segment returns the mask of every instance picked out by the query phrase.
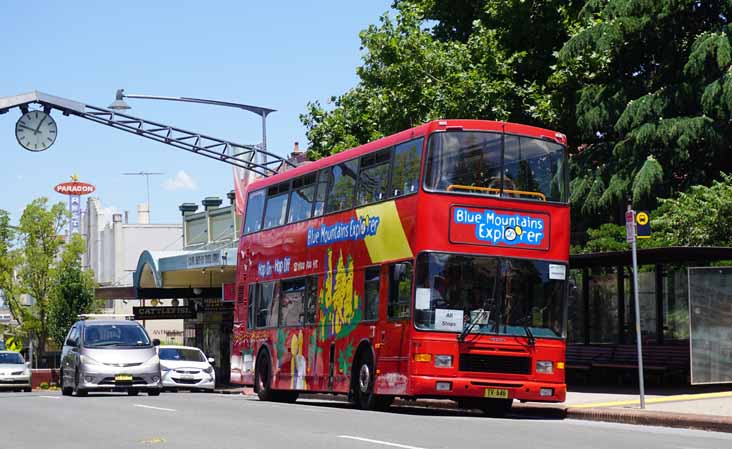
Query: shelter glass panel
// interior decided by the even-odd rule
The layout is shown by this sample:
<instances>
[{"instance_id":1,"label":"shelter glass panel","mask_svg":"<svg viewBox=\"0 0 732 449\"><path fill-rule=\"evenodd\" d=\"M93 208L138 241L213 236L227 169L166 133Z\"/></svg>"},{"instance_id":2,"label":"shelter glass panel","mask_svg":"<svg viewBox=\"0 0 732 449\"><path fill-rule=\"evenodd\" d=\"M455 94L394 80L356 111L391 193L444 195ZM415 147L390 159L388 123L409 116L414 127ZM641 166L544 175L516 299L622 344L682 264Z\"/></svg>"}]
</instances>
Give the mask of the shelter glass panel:
<instances>
[{"instance_id":1,"label":"shelter glass panel","mask_svg":"<svg viewBox=\"0 0 732 449\"><path fill-rule=\"evenodd\" d=\"M663 311L664 315L664 342L676 340L687 340L689 337L689 300L688 277L687 270L682 269L665 272L664 281Z\"/></svg>"},{"instance_id":2,"label":"shelter glass panel","mask_svg":"<svg viewBox=\"0 0 732 449\"><path fill-rule=\"evenodd\" d=\"M586 321L585 310L585 306L583 294L583 285L582 270L570 270L569 276L568 295L568 314L567 341L570 343L585 343L585 325Z\"/></svg>"},{"instance_id":3,"label":"shelter glass panel","mask_svg":"<svg viewBox=\"0 0 732 449\"><path fill-rule=\"evenodd\" d=\"M615 268L605 268L603 269L593 269L589 284L590 314L590 343L617 343L619 334L618 331L618 301L617 274Z\"/></svg>"},{"instance_id":4,"label":"shelter glass panel","mask_svg":"<svg viewBox=\"0 0 732 449\"><path fill-rule=\"evenodd\" d=\"M690 333L691 341L691 376L692 384L718 383L732 383L732 293L732 267L716 267L712 268L689 268Z\"/></svg>"}]
</instances>

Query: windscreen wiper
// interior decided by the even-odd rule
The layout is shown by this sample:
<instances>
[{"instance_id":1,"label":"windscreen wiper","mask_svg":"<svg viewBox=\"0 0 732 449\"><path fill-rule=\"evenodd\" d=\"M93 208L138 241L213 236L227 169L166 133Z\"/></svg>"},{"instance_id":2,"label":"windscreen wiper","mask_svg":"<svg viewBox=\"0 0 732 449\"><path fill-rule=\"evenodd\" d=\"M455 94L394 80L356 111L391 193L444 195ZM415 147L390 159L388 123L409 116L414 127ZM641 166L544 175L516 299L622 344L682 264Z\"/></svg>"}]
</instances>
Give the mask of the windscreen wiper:
<instances>
[{"instance_id":1,"label":"windscreen wiper","mask_svg":"<svg viewBox=\"0 0 732 449\"><path fill-rule=\"evenodd\" d=\"M487 311L483 309L478 309L477 312L478 312L473 319L471 319L467 326L466 326L462 332L457 338L459 342L463 342L468 333L469 333L481 318Z\"/></svg>"},{"instance_id":2,"label":"windscreen wiper","mask_svg":"<svg viewBox=\"0 0 732 449\"><path fill-rule=\"evenodd\" d=\"M530 346L534 346L535 344L535 339L533 334L528 325L526 325L523 327L526 333L528 338L526 343Z\"/></svg>"}]
</instances>

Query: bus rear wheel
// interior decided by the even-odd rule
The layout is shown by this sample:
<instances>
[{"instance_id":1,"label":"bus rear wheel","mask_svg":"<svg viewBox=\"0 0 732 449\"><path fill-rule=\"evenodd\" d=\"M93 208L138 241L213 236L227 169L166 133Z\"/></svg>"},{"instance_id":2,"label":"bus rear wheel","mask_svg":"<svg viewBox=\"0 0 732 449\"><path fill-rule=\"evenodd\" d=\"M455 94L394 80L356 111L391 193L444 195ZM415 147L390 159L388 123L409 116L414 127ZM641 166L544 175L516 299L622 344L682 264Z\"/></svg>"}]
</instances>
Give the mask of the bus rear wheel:
<instances>
[{"instance_id":1,"label":"bus rear wheel","mask_svg":"<svg viewBox=\"0 0 732 449\"><path fill-rule=\"evenodd\" d=\"M271 385L271 364L269 356L265 350L257 357L255 368L255 390L258 396L259 400L266 401L272 401L273 399Z\"/></svg>"},{"instance_id":2,"label":"bus rear wheel","mask_svg":"<svg viewBox=\"0 0 732 449\"><path fill-rule=\"evenodd\" d=\"M358 360L354 372L353 386L355 405L359 408L365 410L387 410L393 401L393 397L374 394L374 388L375 374L373 357L369 350L364 350Z\"/></svg>"}]
</instances>

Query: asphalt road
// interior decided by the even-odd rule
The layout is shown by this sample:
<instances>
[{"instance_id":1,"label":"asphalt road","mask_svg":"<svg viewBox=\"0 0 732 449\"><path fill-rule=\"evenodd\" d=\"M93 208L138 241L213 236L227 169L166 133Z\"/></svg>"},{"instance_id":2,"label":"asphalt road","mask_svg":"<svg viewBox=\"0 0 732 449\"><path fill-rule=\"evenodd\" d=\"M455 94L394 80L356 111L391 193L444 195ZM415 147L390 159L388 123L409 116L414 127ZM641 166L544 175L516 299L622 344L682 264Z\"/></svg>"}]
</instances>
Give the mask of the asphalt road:
<instances>
[{"instance_id":1,"label":"asphalt road","mask_svg":"<svg viewBox=\"0 0 732 449\"><path fill-rule=\"evenodd\" d=\"M57 392L35 393L0 393L0 449L20 449L213 448L221 449L268 448L282 449L329 448L372 449L403 448L409 449L532 448L550 449L589 448L664 448L711 449L732 447L732 434L566 420L542 420L512 416L502 419L489 418L476 413L408 407L398 407L387 413L356 411L343 402L317 401L299 401L295 404L263 403L246 396L197 393L165 393L158 397L139 396L129 397L123 394L92 395L83 398L63 397Z\"/></svg>"}]
</instances>

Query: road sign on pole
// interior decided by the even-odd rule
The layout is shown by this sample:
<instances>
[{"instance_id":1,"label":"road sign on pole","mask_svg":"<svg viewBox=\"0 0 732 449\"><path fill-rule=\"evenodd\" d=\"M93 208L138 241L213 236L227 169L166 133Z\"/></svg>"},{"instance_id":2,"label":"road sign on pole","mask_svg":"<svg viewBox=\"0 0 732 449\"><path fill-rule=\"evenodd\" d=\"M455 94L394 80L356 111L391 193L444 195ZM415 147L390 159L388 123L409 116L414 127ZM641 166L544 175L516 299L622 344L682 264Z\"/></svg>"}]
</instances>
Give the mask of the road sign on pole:
<instances>
[{"instance_id":1,"label":"road sign on pole","mask_svg":"<svg viewBox=\"0 0 732 449\"><path fill-rule=\"evenodd\" d=\"M635 218L637 238L642 239L651 237L650 217L648 212L644 211L638 211Z\"/></svg>"},{"instance_id":2,"label":"road sign on pole","mask_svg":"<svg viewBox=\"0 0 732 449\"><path fill-rule=\"evenodd\" d=\"M625 214L626 236L627 243L635 243L636 236L635 235L635 212L629 207Z\"/></svg>"},{"instance_id":3,"label":"road sign on pole","mask_svg":"<svg viewBox=\"0 0 732 449\"><path fill-rule=\"evenodd\" d=\"M644 376L642 352L641 331L638 285L638 278L637 273L638 269L637 262L637 254L635 230L635 213L629 204L625 215L626 221L626 228L627 240L632 246L634 306L635 314L635 328L638 363L640 398L640 405L641 409L645 409Z\"/></svg>"}]
</instances>

